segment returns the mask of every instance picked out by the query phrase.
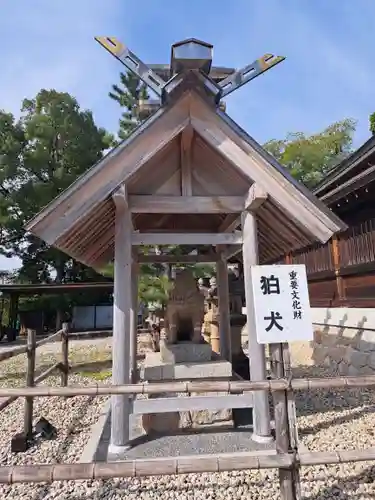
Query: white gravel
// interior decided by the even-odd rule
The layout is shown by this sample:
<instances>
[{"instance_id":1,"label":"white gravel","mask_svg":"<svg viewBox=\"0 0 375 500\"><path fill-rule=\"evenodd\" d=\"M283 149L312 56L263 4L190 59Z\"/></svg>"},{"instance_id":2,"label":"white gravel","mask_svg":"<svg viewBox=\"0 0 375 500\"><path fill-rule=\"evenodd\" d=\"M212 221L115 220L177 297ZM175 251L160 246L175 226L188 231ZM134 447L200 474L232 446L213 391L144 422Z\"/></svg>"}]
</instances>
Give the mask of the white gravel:
<instances>
[{"instance_id":1,"label":"white gravel","mask_svg":"<svg viewBox=\"0 0 375 500\"><path fill-rule=\"evenodd\" d=\"M243 471L215 474L208 474L137 479L119 479L108 481L57 482L51 485L24 485L0 486L0 499L26 499L30 500L65 499L73 500L116 499L224 499L267 499L274 500L280 498L276 471L264 471L260 472ZM361 448L375 446L375 396L370 390L355 391L331 391L297 394L298 420L301 443L311 451L325 451ZM57 427L59 434L57 441L44 442L24 454L14 455L7 451L11 436L22 429L23 419L23 400L19 400L0 414L0 438L2 465L11 464L15 465L36 463L77 462L88 439L91 425L96 421L106 398L77 397L68 399L54 398L43 398L35 400L35 421L43 415ZM333 499L367 500L375 498L375 463L360 463L335 466L304 467L301 471L303 498L312 500ZM110 340L100 339L71 342L72 358L75 362L105 360L110 356ZM3 386L23 385L24 355L0 364L0 379ZM301 346L294 352L295 376L329 376L329 369L312 366L307 347ZM59 351L59 344L52 344L41 347L38 362L45 366L54 362ZM70 378L69 384L91 384L92 379L74 373ZM51 385L59 384L59 377L51 377L43 383Z\"/></svg>"}]
</instances>

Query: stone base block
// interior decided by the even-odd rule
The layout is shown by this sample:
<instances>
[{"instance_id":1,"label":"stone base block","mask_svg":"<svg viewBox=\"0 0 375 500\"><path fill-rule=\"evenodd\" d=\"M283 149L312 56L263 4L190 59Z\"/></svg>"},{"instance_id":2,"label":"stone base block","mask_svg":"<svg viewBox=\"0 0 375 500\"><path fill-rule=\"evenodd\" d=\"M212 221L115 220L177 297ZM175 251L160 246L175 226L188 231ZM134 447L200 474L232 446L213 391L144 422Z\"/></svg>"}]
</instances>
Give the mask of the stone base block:
<instances>
[{"instance_id":1,"label":"stone base block","mask_svg":"<svg viewBox=\"0 0 375 500\"><path fill-rule=\"evenodd\" d=\"M182 363L173 365L162 363L160 363L160 353L148 353L146 356L144 366L141 375L143 380L151 381L172 380L214 379L232 378L232 367L230 362L221 360L197 363Z\"/></svg>"},{"instance_id":2,"label":"stone base block","mask_svg":"<svg viewBox=\"0 0 375 500\"><path fill-rule=\"evenodd\" d=\"M193 428L217 424L225 425L229 427L234 425L232 409L223 408L225 409L198 410L182 411L178 412L152 413L142 415L142 424L144 429L147 434L158 433L164 434L173 433L180 429ZM155 395L150 395L149 398L163 398L167 399L171 396L185 398L186 394L172 394L160 393ZM191 396L214 396L226 395L226 393L219 392L215 393L192 393Z\"/></svg>"},{"instance_id":3,"label":"stone base block","mask_svg":"<svg viewBox=\"0 0 375 500\"><path fill-rule=\"evenodd\" d=\"M168 413L155 413L142 415L142 425L147 435L148 434L156 433L161 434L172 433L178 430L180 426L180 412L170 412Z\"/></svg>"},{"instance_id":4,"label":"stone base block","mask_svg":"<svg viewBox=\"0 0 375 500\"><path fill-rule=\"evenodd\" d=\"M186 363L210 361L212 356L212 350L210 344L196 344L189 342L180 342L182 343L174 344L160 345L160 356L161 362L173 364L178 363Z\"/></svg>"},{"instance_id":5,"label":"stone base block","mask_svg":"<svg viewBox=\"0 0 375 500\"><path fill-rule=\"evenodd\" d=\"M221 423L229 425L233 425L232 409L220 409L216 410L201 410L186 412L181 413L183 419L183 413L187 413L191 420L193 428L195 426L210 425L215 423ZM213 396L226 395L226 393L218 392L214 393L192 393L192 396Z\"/></svg>"}]
</instances>

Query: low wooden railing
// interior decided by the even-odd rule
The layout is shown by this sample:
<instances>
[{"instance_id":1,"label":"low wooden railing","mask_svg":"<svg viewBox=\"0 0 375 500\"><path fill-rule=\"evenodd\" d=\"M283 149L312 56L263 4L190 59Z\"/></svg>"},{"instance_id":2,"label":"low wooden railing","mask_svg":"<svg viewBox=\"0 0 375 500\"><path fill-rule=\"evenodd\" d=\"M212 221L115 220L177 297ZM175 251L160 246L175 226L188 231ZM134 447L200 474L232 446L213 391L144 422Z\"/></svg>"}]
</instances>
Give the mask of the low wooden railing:
<instances>
[{"instance_id":1,"label":"low wooden railing","mask_svg":"<svg viewBox=\"0 0 375 500\"><path fill-rule=\"evenodd\" d=\"M294 390L333 389L375 387L375 375L368 376L301 379L292 378L287 344L272 344L270 348L272 362L271 367L274 379L259 381L220 381L168 382L148 384L133 384L117 386L99 385L71 387L46 387L0 388L0 397L16 398L21 397L29 398L58 396L63 397L79 396L128 395L168 393L179 393L183 394L217 392L236 393L254 391L270 391L273 395L275 411L276 454L262 455L257 456L249 452L208 455L127 460L111 463L41 464L0 467L0 483L7 484L33 482L49 482L65 480L93 480L123 477L130 477L228 471L254 469L279 469L280 492L282 500L297 500L301 497L299 473L300 467L324 464L336 464L375 460L375 448L345 451L299 453L297 427L295 417Z\"/></svg>"},{"instance_id":2,"label":"low wooden railing","mask_svg":"<svg viewBox=\"0 0 375 500\"><path fill-rule=\"evenodd\" d=\"M68 356L68 324L64 323L62 329L55 333L43 339L36 341L36 331L28 328L27 333L27 344L4 351L0 353L0 362L7 360L22 354L27 354L26 383L26 387L30 389L37 385L56 371L60 371L61 375L61 386L65 388L68 384L69 363ZM62 356L62 360L47 369L37 377L35 377L35 368L36 352L37 348L42 346L47 343L52 342L61 338ZM33 396L28 393L25 397L24 424L24 431L25 437L29 438L32 436L33 422ZM0 412L18 399L19 395L11 394L4 390L0 396Z\"/></svg>"}]
</instances>

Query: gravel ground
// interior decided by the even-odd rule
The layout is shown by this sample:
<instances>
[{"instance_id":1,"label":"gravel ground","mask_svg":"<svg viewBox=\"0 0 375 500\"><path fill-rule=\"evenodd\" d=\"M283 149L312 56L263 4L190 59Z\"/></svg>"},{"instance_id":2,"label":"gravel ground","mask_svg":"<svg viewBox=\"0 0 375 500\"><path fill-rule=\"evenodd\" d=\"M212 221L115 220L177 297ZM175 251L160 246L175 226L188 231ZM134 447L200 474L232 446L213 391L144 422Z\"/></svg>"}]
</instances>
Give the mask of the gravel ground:
<instances>
[{"instance_id":1,"label":"gravel ground","mask_svg":"<svg viewBox=\"0 0 375 500\"><path fill-rule=\"evenodd\" d=\"M277 471L264 471L260 472L242 471L216 474L208 474L137 479L119 479L108 481L63 482L50 485L24 485L0 486L0 499L26 499L30 500L65 499L73 500L118 499L257 499L279 499ZM354 391L322 391L306 394L296 393L299 430L302 443L311 451L326 451L361 448L375 446L374 430L375 426L375 396L368 390ZM0 428L1 465L16 465L36 463L77 462L88 439L91 425L95 422L106 398L79 397L70 399L50 398L35 400L35 420L44 416L58 428L59 434L57 441L45 442L31 449L26 454L12 455L8 450L11 435L22 429L23 415L23 400L19 400L1 413ZM303 468L301 472L303 498L312 500L329 499L366 500L375 498L375 464L366 463ZM110 357L111 342L104 339L71 342L71 358L73 363L105 363ZM315 367L311 361L311 351L307 345L293 346L292 353L295 369L295 376L325 376L334 375L327 368ZM3 386L24 385L25 356L19 356L0 364L0 379ZM49 366L58 359L60 344L49 344L39 349L38 366ZM70 385L92 383L91 374L83 372L70 375ZM51 377L43 382L48 385L59 384L59 377ZM101 383L110 383L108 378Z\"/></svg>"}]
</instances>

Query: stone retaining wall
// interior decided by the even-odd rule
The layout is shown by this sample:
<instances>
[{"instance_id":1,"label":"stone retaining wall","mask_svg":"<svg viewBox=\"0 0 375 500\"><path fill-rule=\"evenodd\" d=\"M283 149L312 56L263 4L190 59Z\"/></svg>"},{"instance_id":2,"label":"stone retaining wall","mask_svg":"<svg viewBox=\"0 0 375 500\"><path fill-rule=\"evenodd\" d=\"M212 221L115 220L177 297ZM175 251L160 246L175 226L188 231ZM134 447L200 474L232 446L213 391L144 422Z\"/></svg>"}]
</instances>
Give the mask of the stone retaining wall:
<instances>
[{"instance_id":1,"label":"stone retaining wall","mask_svg":"<svg viewBox=\"0 0 375 500\"><path fill-rule=\"evenodd\" d=\"M355 329L333 327L320 329L317 326L314 334L313 359L316 364L328 366L338 370L340 374L356 375L359 374L375 374L375 332L365 330L361 332Z\"/></svg>"},{"instance_id":2,"label":"stone retaining wall","mask_svg":"<svg viewBox=\"0 0 375 500\"><path fill-rule=\"evenodd\" d=\"M313 360L315 364L329 366L344 375L375 374L375 310L358 308L333 308L327 309L313 310L314 322L322 324L314 325Z\"/></svg>"},{"instance_id":3,"label":"stone retaining wall","mask_svg":"<svg viewBox=\"0 0 375 500\"><path fill-rule=\"evenodd\" d=\"M309 352L311 352L311 364L326 366L338 371L341 375L375 374L375 309L363 308L348 308L312 308L312 318L314 325L314 341L310 343ZM241 339L242 347L246 350L248 342L246 324L242 331Z\"/></svg>"}]
</instances>

